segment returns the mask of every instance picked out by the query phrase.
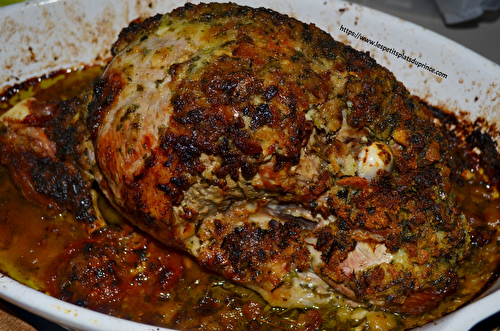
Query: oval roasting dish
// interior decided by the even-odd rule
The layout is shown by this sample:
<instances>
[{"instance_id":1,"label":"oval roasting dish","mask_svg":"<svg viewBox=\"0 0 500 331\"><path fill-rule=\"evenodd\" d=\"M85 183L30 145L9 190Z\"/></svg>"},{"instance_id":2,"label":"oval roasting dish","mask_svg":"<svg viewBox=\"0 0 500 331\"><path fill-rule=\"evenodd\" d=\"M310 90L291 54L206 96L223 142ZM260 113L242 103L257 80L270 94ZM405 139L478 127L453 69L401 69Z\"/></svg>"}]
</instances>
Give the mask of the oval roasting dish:
<instances>
[{"instance_id":1,"label":"oval roasting dish","mask_svg":"<svg viewBox=\"0 0 500 331\"><path fill-rule=\"evenodd\" d=\"M499 66L456 43L416 25L368 8L342 1L260 0L234 1L253 6L264 6L295 17L307 23L311 22L332 34L336 39L349 44L360 50L367 51L381 64L389 68L408 89L431 104L448 110L463 113L471 120L482 118L497 127L500 123L500 88L498 84ZM0 8L0 91L22 81L54 71L102 61L109 57L109 49L121 29L137 18L166 12L185 3L178 0L152 0L148 1L130 0L47 0L43 1L31 1ZM53 298L23 285L0 273L0 297L72 330L168 330L115 318L75 306ZM421 330L468 330L480 320L497 312L500 308L500 285L498 281L482 298L437 321L424 326Z\"/></svg>"}]
</instances>

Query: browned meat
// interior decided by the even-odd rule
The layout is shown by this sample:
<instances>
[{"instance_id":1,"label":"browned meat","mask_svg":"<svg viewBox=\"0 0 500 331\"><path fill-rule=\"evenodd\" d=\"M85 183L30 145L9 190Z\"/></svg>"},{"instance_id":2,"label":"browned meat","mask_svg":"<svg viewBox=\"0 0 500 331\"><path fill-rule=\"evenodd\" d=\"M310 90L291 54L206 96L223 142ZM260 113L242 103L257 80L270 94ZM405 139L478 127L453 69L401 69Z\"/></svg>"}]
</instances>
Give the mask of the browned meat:
<instances>
[{"instance_id":1,"label":"browned meat","mask_svg":"<svg viewBox=\"0 0 500 331\"><path fill-rule=\"evenodd\" d=\"M28 99L18 104L6 114L0 117L0 162L7 166L14 181L20 188L26 198L41 204L55 214L67 209L73 212L77 220L87 223L90 230L103 226L104 222L97 208L93 208L97 199L91 184L95 181L93 174L85 170L93 161L94 155L86 150L91 144L85 126L79 121L82 100L76 100L70 103L40 103L33 99Z\"/></svg>"},{"instance_id":2,"label":"browned meat","mask_svg":"<svg viewBox=\"0 0 500 331\"><path fill-rule=\"evenodd\" d=\"M58 107L44 119L25 114L37 112L21 105L2 117L2 163L16 160L21 166L9 167L23 187L30 186L36 200L81 214L89 223L100 218L88 192L94 178L116 208L134 224L168 245L184 250L196 257L199 263L259 292L270 304L286 307L336 304L339 292L354 304L375 305L398 312L417 314L433 307L457 288L456 267L468 252L470 240L463 216L455 207L445 160L446 140L433 124L431 113L419 99L410 95L391 73L367 55L336 41L320 29L266 9L256 9L230 4L186 5L168 14L156 16L125 28L113 48L114 57L93 87L93 92ZM49 191L33 186L39 175L34 168L42 159L50 164L41 174L52 179ZM58 200L58 192L69 187L75 191ZM31 129L41 132L28 144Z\"/></svg>"},{"instance_id":3,"label":"browned meat","mask_svg":"<svg viewBox=\"0 0 500 331\"><path fill-rule=\"evenodd\" d=\"M171 287L175 286L183 274L183 264L182 257L177 254L169 254L169 251L158 247L145 236L134 232L131 226L126 226L123 230L117 231L110 228L94 232L91 239L79 240L72 243L53 265L53 273L47 283L52 285L48 291L57 295L63 300L105 313L112 314L128 306L132 307L130 314L136 312L138 306L142 306L146 311L149 307L143 306L157 306ZM54 278L58 282L51 282Z\"/></svg>"}]
</instances>

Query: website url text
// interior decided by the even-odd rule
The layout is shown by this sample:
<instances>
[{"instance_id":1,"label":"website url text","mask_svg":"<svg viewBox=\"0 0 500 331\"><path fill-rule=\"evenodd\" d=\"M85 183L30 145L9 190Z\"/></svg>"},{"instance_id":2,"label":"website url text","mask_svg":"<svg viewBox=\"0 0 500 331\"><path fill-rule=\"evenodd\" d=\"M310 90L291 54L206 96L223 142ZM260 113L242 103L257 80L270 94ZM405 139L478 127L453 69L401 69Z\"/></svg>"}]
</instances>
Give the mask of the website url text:
<instances>
[{"instance_id":1,"label":"website url text","mask_svg":"<svg viewBox=\"0 0 500 331\"><path fill-rule=\"evenodd\" d=\"M388 47L378 41L375 41L363 35L359 32L353 31L341 25L339 30L341 31L349 36L353 37L379 49L392 55L399 59L406 61L414 65L418 68L422 68L439 77L443 78L447 78L447 74L436 69L426 63L420 61L414 57L409 56L404 53L404 51L400 52L394 48Z\"/></svg>"}]
</instances>

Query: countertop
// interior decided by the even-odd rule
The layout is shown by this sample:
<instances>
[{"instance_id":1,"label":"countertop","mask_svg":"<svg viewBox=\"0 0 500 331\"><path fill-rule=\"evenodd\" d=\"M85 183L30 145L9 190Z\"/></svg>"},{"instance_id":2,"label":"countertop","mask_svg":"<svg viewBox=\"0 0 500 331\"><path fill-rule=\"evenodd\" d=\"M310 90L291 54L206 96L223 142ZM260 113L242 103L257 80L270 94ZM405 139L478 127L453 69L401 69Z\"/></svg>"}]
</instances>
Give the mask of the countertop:
<instances>
[{"instance_id":1,"label":"countertop","mask_svg":"<svg viewBox=\"0 0 500 331\"><path fill-rule=\"evenodd\" d=\"M500 10L494 11L487 11L480 17L474 20L454 25L449 25L445 24L443 17L435 1L433 0L353 0L352 2L395 16L414 23L448 38L470 49L497 64L500 64Z\"/></svg>"}]
</instances>

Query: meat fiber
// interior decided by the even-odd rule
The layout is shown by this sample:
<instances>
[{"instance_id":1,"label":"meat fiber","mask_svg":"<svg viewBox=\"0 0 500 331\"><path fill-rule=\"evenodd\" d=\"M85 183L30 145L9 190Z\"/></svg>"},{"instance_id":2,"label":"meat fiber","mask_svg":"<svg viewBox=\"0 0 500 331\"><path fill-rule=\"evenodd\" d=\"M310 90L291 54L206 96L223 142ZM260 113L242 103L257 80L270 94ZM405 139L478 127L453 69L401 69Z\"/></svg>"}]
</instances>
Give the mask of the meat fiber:
<instances>
[{"instance_id":1,"label":"meat fiber","mask_svg":"<svg viewBox=\"0 0 500 331\"><path fill-rule=\"evenodd\" d=\"M94 180L117 209L135 225L169 245L191 253L200 264L259 292L270 304L285 307L334 305L340 293L355 305L372 305L398 312L417 314L433 308L441 299L456 291L458 282L456 268L468 253L470 239L463 215L456 209L445 159L447 140L433 124L432 114L418 98L410 95L388 70L376 63L369 55L342 44L320 29L267 9L257 9L231 4L188 4L169 13L134 23L122 31L112 50L114 56L103 74L84 95L70 101L47 104L29 100L2 116L0 134L1 158L29 198L57 210L70 210L93 229L105 226L93 199Z\"/></svg>"}]
</instances>

